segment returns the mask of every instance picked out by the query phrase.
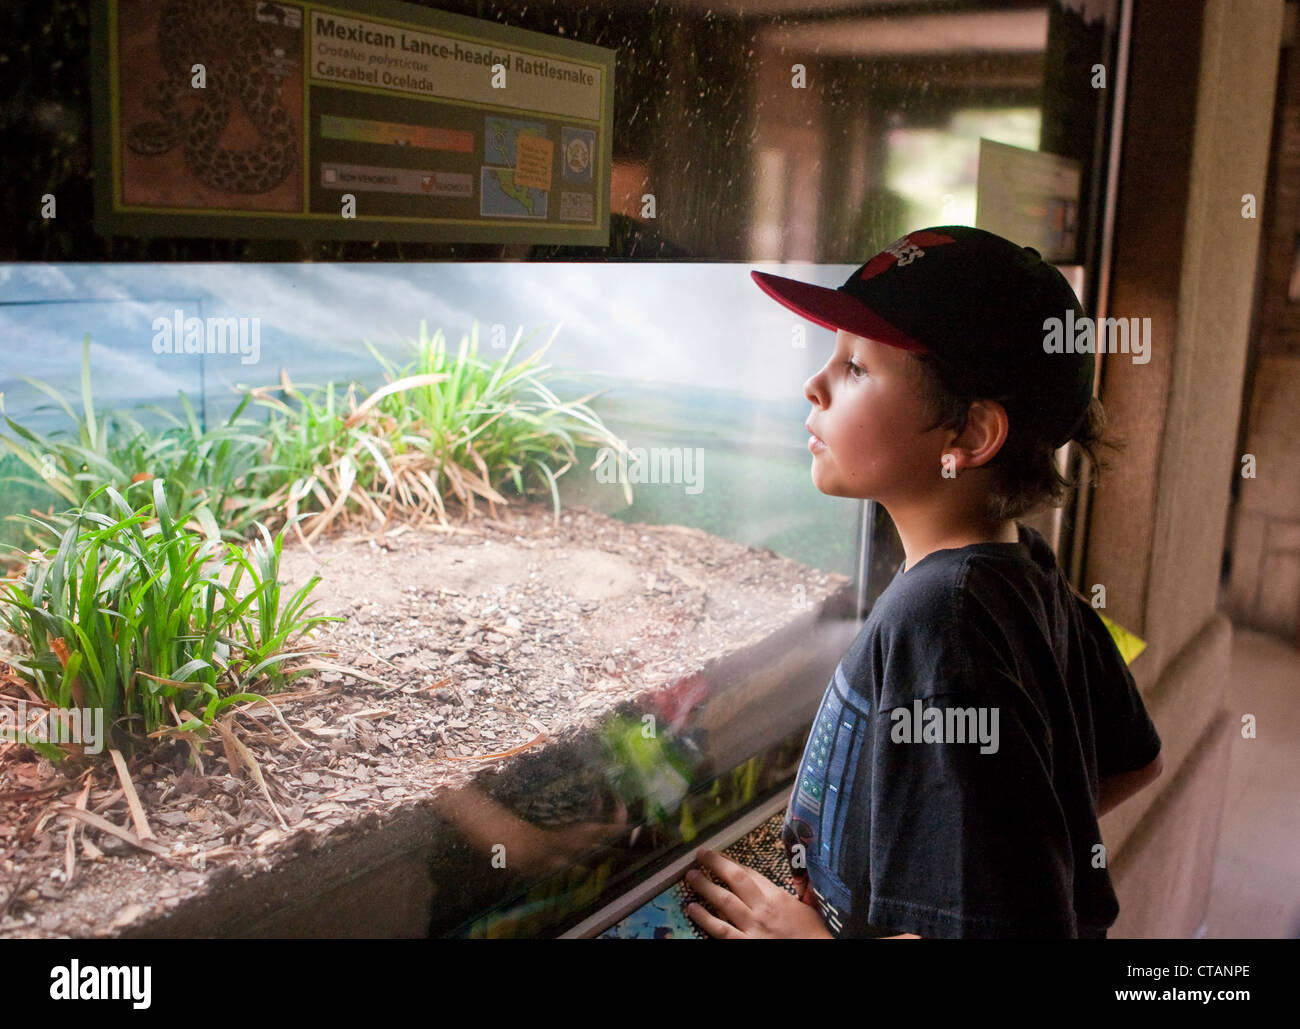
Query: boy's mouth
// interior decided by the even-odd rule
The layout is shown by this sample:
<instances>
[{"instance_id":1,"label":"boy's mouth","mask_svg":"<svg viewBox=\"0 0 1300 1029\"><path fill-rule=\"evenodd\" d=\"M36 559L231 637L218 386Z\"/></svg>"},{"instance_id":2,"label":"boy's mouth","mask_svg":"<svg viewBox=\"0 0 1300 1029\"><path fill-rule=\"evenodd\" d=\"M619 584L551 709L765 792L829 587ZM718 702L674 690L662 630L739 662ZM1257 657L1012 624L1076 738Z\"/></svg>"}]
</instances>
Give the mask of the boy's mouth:
<instances>
[{"instance_id":1,"label":"boy's mouth","mask_svg":"<svg viewBox=\"0 0 1300 1029\"><path fill-rule=\"evenodd\" d=\"M805 428L809 431L810 437L808 443L808 449L815 454L827 448L826 444L813 432L808 424L805 424Z\"/></svg>"}]
</instances>

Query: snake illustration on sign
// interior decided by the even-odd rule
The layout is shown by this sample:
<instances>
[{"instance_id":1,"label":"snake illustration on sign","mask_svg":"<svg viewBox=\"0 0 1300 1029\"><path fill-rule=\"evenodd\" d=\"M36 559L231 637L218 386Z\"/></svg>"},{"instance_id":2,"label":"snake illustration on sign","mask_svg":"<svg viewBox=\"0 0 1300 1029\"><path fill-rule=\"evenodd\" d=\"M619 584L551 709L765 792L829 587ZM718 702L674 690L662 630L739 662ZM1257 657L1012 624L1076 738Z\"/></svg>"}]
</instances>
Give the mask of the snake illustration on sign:
<instances>
[{"instance_id":1,"label":"snake illustration on sign","mask_svg":"<svg viewBox=\"0 0 1300 1029\"><path fill-rule=\"evenodd\" d=\"M126 145L138 155L158 155L170 152L180 145L186 167L204 184L226 193L263 194L280 184L298 164L297 123L280 101L280 78L276 64L285 55L282 47L277 54L274 27L284 12L278 5L248 0L212 0L199 4L177 0L166 5L158 21L157 44L165 73L155 88L155 107L162 120L139 122L127 130ZM222 147L220 141L238 102L260 138L253 147L238 149ZM191 86L194 65L203 65L206 81L202 89ZM182 105L187 96L198 102L187 114Z\"/></svg>"}]
</instances>

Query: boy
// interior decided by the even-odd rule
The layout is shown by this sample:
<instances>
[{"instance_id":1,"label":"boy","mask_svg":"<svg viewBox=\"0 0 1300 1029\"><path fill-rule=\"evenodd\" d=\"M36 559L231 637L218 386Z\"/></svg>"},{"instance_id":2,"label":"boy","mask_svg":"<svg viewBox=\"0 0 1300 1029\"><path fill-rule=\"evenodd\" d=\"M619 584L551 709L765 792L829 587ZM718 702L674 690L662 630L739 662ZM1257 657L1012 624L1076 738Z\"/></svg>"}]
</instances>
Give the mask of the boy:
<instances>
[{"instance_id":1,"label":"boy","mask_svg":"<svg viewBox=\"0 0 1300 1029\"><path fill-rule=\"evenodd\" d=\"M904 562L836 669L813 724L785 819L784 838L800 897L715 853L700 851L700 861L727 885L690 873L689 880L718 916L691 904L687 914L717 937L1104 937L1118 914L1097 818L1159 775L1161 743L1122 657L1097 613L1070 585L1043 536L1015 519L1045 502L1058 505L1066 484L1053 465L1055 451L1073 439L1093 458L1106 421L1093 393L1094 357L1081 347L1057 346L1068 310L1078 325L1084 314L1068 282L1035 251L973 227L943 226L911 232L871 259L836 291L754 271L759 287L794 312L838 333L830 361L806 383L813 482L829 496L876 499L890 513L905 550Z\"/></svg>"}]
</instances>

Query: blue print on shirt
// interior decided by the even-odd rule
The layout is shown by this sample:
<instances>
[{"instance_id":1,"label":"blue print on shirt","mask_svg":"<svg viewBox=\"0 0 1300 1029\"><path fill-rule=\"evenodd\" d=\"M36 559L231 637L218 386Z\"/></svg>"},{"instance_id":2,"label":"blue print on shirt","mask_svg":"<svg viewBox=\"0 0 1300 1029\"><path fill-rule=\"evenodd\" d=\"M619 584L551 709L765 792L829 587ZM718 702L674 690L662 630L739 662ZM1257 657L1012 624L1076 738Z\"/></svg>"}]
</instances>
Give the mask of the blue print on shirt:
<instances>
[{"instance_id":1,"label":"blue print on shirt","mask_svg":"<svg viewBox=\"0 0 1300 1029\"><path fill-rule=\"evenodd\" d=\"M806 745L787 813L786 849L796 843L803 844L809 880L828 926L837 934L851 911L851 890L845 883L858 883L865 868L865 840L844 838L845 824L853 804L868 803L858 771L869 764L862 761L862 747L870 745L870 701L852 688L839 665L825 693Z\"/></svg>"}]
</instances>

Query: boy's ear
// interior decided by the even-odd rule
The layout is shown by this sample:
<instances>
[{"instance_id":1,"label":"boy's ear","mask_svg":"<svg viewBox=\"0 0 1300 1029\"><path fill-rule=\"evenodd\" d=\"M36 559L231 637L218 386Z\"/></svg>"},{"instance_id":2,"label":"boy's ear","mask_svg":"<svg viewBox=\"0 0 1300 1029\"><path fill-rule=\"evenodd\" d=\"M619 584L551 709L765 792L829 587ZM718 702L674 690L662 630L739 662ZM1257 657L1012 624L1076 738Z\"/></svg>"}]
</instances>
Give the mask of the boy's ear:
<instances>
[{"instance_id":1,"label":"boy's ear","mask_svg":"<svg viewBox=\"0 0 1300 1029\"><path fill-rule=\"evenodd\" d=\"M969 407L965 426L960 434L954 438L950 446L960 452L957 457L958 467L979 467L993 459L1005 443L1009 430L1009 418L1003 405L994 400L976 399Z\"/></svg>"}]
</instances>

